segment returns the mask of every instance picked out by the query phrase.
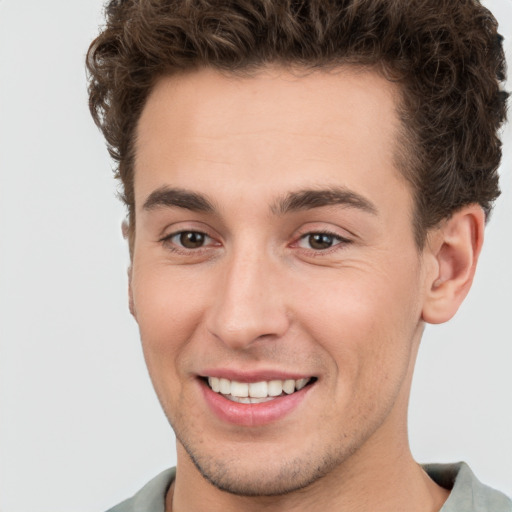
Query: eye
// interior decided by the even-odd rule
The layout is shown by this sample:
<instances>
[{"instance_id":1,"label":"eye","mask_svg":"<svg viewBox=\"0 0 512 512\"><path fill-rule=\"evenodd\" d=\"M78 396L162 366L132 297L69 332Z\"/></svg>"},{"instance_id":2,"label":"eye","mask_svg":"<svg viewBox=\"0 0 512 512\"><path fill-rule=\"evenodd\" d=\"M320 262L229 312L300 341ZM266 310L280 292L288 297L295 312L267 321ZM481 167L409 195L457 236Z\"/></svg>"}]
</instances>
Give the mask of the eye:
<instances>
[{"instance_id":1,"label":"eye","mask_svg":"<svg viewBox=\"0 0 512 512\"><path fill-rule=\"evenodd\" d=\"M180 231L182 232L175 233L166 237L161 241L167 242L179 247L190 250L197 249L203 247L212 243L212 238L204 233L196 231Z\"/></svg>"},{"instance_id":2,"label":"eye","mask_svg":"<svg viewBox=\"0 0 512 512\"><path fill-rule=\"evenodd\" d=\"M307 249L312 249L318 251L326 250L334 246L338 245L342 243L349 243L349 240L333 234L329 233L323 233L319 232L317 233L309 233L303 236L299 239L298 246Z\"/></svg>"}]
</instances>

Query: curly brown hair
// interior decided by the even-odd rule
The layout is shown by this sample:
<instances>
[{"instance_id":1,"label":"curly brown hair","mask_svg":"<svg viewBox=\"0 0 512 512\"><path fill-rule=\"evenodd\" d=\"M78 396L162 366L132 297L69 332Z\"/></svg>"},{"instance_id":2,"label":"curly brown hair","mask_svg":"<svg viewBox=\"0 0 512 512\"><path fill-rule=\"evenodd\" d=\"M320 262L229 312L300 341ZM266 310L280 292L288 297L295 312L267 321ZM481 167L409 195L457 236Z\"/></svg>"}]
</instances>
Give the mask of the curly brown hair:
<instances>
[{"instance_id":1,"label":"curly brown hair","mask_svg":"<svg viewBox=\"0 0 512 512\"><path fill-rule=\"evenodd\" d=\"M505 78L505 59L496 20L477 0L112 0L105 6L106 25L88 49L87 62L91 114L106 138L110 154L117 163L116 175L122 180L122 197L128 208L130 230L132 234L135 220L133 181L134 165L134 140L137 123L151 89L159 77L206 66L231 73L249 73L269 64L326 70L346 63L374 68L401 86L402 100L398 108L403 127L396 165L411 184L415 199L415 230L418 247L423 245L427 230L464 205L478 202L488 215L499 192L497 169L501 158L501 144L497 131L505 119L507 93L499 88Z\"/></svg>"}]
</instances>

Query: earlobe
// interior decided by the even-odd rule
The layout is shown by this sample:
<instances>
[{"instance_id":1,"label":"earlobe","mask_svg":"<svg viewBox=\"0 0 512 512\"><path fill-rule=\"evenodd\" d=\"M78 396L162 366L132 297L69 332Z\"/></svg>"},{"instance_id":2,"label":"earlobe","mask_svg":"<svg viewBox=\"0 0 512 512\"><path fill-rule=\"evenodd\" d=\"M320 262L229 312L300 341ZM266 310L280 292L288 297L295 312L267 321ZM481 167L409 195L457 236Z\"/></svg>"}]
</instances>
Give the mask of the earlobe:
<instances>
[{"instance_id":1,"label":"earlobe","mask_svg":"<svg viewBox=\"0 0 512 512\"><path fill-rule=\"evenodd\" d=\"M434 257L436 263L435 272L427 283L426 297L422 312L422 317L425 322L436 324L446 322L454 316L471 287L483 241L485 221L485 214L479 205L473 204L464 207L442 223L437 229L433 236L428 249Z\"/></svg>"},{"instance_id":2,"label":"earlobe","mask_svg":"<svg viewBox=\"0 0 512 512\"><path fill-rule=\"evenodd\" d=\"M127 219L126 219L122 221L121 227L122 231L122 235L125 240L128 239L129 233L129 224Z\"/></svg>"}]
</instances>

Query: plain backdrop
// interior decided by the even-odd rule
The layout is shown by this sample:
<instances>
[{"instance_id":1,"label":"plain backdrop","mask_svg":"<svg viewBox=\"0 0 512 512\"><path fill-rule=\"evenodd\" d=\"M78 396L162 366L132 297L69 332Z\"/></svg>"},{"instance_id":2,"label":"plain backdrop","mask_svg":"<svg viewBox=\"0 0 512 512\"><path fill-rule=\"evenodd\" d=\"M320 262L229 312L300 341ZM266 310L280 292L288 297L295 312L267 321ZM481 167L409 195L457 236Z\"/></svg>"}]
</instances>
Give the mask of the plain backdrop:
<instances>
[{"instance_id":1,"label":"plain backdrop","mask_svg":"<svg viewBox=\"0 0 512 512\"><path fill-rule=\"evenodd\" d=\"M83 60L86 49L102 19L102 0L0 0L0 512L99 512L132 494L156 473L175 463L174 437L157 403L143 361L136 325L128 313L126 293L127 250L119 229L125 212L117 199L110 161L101 136L89 117ZM512 334L509 327L512 315L512 129L503 132L505 148L502 170L502 194L487 230L487 238L473 290L455 319L446 325L427 328L420 354L412 393L410 417L411 449L419 461L468 461L480 479L512 495ZM487 4L498 16L512 63L512 0L487 0Z\"/></svg>"}]
</instances>

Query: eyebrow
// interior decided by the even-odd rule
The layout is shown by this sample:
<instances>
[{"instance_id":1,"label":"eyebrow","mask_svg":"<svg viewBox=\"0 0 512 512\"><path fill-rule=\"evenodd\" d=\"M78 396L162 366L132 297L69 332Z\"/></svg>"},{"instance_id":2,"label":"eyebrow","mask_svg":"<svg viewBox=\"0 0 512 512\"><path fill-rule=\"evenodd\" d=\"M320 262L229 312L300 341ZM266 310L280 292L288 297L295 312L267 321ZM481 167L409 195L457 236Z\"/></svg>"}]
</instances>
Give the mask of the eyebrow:
<instances>
[{"instance_id":1,"label":"eyebrow","mask_svg":"<svg viewBox=\"0 0 512 512\"><path fill-rule=\"evenodd\" d=\"M334 206L339 205L358 209L374 215L378 214L377 208L369 200L357 193L342 187L335 187L326 189L304 189L289 193L282 198L277 200L271 207L271 211L277 215L283 215L287 213L301 211L328 206ZM214 205L202 194L178 188L163 186L153 191L146 200L143 206L143 210L152 210L163 207L175 207L197 212L212 213L216 210Z\"/></svg>"},{"instance_id":2,"label":"eyebrow","mask_svg":"<svg viewBox=\"0 0 512 512\"><path fill-rule=\"evenodd\" d=\"M307 189L289 193L283 198L278 200L272 207L272 211L276 214L282 215L291 212L301 211L328 206L334 206L339 205L358 209L377 216L378 211L375 205L367 199L359 194L343 187L336 187L325 189Z\"/></svg>"},{"instance_id":3,"label":"eyebrow","mask_svg":"<svg viewBox=\"0 0 512 512\"><path fill-rule=\"evenodd\" d=\"M153 191L148 197L144 203L143 210L152 210L163 207L175 207L197 212L212 213L215 209L213 205L204 195L178 188L172 188L164 186Z\"/></svg>"}]
</instances>

